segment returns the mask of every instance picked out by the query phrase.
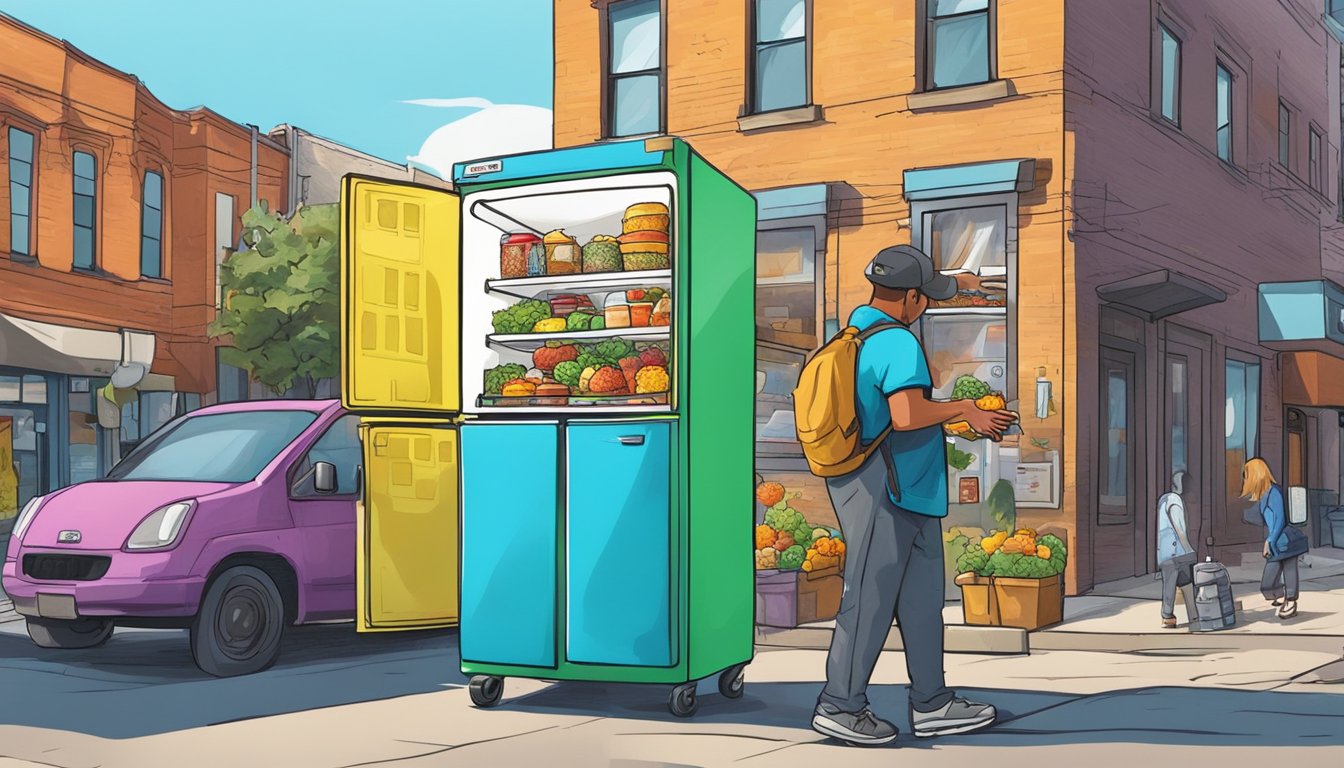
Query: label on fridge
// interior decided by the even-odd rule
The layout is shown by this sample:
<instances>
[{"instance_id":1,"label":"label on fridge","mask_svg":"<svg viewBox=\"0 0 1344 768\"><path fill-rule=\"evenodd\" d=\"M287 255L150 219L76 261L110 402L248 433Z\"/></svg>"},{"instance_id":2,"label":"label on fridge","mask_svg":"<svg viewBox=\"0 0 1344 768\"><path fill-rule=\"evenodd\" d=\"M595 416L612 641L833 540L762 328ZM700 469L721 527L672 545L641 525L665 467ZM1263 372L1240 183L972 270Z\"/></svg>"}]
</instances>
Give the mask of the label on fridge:
<instances>
[{"instance_id":1,"label":"label on fridge","mask_svg":"<svg viewBox=\"0 0 1344 768\"><path fill-rule=\"evenodd\" d=\"M502 171L502 161L496 160L492 161L467 165L462 175L467 177L499 172Z\"/></svg>"}]
</instances>

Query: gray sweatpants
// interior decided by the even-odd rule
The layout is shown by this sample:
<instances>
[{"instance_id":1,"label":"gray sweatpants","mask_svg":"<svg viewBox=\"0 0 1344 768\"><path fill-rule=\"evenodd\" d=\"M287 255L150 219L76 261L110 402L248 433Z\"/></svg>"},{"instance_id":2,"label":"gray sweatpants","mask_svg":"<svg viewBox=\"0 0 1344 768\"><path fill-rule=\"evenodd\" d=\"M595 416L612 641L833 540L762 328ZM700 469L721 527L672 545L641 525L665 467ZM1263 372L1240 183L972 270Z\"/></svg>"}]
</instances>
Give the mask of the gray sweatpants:
<instances>
[{"instance_id":1,"label":"gray sweatpants","mask_svg":"<svg viewBox=\"0 0 1344 768\"><path fill-rule=\"evenodd\" d=\"M877 451L860 469L846 476L827 479L828 491L847 545L843 596L827 661L827 682L819 699L846 712L857 712L868 707L867 686L895 616L899 623L911 686L910 703L919 712L942 708L954 695L944 684L944 629L942 613L945 589L941 520L902 509L892 503L886 492L887 466Z\"/></svg>"}]
</instances>

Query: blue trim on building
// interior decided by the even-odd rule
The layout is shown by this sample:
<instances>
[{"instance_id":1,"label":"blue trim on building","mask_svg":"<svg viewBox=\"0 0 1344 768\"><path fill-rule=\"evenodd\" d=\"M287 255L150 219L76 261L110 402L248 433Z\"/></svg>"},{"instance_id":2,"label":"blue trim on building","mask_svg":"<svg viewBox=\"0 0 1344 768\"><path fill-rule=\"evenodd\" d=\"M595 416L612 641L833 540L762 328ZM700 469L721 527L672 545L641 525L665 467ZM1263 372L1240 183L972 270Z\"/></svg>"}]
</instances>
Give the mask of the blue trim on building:
<instances>
[{"instance_id":1,"label":"blue trim on building","mask_svg":"<svg viewBox=\"0 0 1344 768\"><path fill-rule=\"evenodd\" d=\"M1344 290L1329 281L1318 280L1297 282L1265 283L1258 285L1258 316L1260 342L1270 342L1330 340L1344 343Z\"/></svg>"},{"instance_id":2,"label":"blue trim on building","mask_svg":"<svg viewBox=\"0 0 1344 768\"><path fill-rule=\"evenodd\" d=\"M828 192L828 184L813 184L760 191L752 193L757 202L757 221L764 221L807 216L823 216L827 214Z\"/></svg>"},{"instance_id":3,"label":"blue trim on building","mask_svg":"<svg viewBox=\"0 0 1344 768\"><path fill-rule=\"evenodd\" d=\"M1034 186L1035 161L1030 159L1009 160L921 169L911 169L904 172L904 192L906 199L911 201L1030 191Z\"/></svg>"}]
</instances>

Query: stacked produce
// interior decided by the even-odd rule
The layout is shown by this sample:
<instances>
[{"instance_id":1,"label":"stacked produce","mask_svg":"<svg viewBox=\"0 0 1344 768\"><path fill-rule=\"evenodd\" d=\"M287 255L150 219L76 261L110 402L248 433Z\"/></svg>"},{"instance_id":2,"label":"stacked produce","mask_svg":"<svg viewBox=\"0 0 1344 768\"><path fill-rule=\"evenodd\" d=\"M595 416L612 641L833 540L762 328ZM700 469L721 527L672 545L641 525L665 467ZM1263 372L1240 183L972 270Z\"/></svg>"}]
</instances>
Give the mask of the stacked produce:
<instances>
[{"instance_id":1,"label":"stacked produce","mask_svg":"<svg viewBox=\"0 0 1344 768\"><path fill-rule=\"evenodd\" d=\"M810 571L839 565L844 551L844 544L838 531L813 525L805 521L801 513L789 506L789 502L801 494L788 494L782 485L776 482L763 482L756 488L756 497L759 502L768 507L764 523L755 528L755 558L757 570L800 570Z\"/></svg>"},{"instance_id":2,"label":"stacked produce","mask_svg":"<svg viewBox=\"0 0 1344 768\"><path fill-rule=\"evenodd\" d=\"M612 338L589 345L560 340L550 341L532 353L533 369L527 369L518 363L506 363L486 371L484 394L508 397L563 397L589 395L627 395L667 393L670 389L667 346L664 341L637 345L626 339Z\"/></svg>"},{"instance_id":3,"label":"stacked produce","mask_svg":"<svg viewBox=\"0 0 1344 768\"><path fill-rule=\"evenodd\" d=\"M992 391L988 384L972 376L964 375L955 380L951 400L973 400L978 409L988 411L1005 410L1006 401L1002 393ZM958 421L944 425L945 434L971 441L984 437L973 430L967 421Z\"/></svg>"},{"instance_id":4,"label":"stacked produce","mask_svg":"<svg viewBox=\"0 0 1344 768\"><path fill-rule=\"evenodd\" d=\"M659 287L632 289L613 295L621 300L619 304L621 318L617 323L612 322L612 307L605 311L596 309L590 297L582 294L559 294L548 300L527 299L492 314L492 326L495 334L562 333L581 331L596 331L619 327L670 326L671 300L667 291Z\"/></svg>"},{"instance_id":5,"label":"stacked produce","mask_svg":"<svg viewBox=\"0 0 1344 768\"><path fill-rule=\"evenodd\" d=\"M622 256L617 238L607 235L596 235L583 248L582 252L583 260L582 271L586 273L595 273L619 271L623 268Z\"/></svg>"},{"instance_id":6,"label":"stacked produce","mask_svg":"<svg viewBox=\"0 0 1344 768\"><path fill-rule=\"evenodd\" d=\"M1067 559L1067 547L1060 538L1051 534L1038 535L1034 529L1024 528L1010 533L1006 531L993 531L984 537L968 540L964 550L957 559L956 568L958 573L973 573L977 575L1014 578L1046 578L1063 573Z\"/></svg>"},{"instance_id":7,"label":"stacked produce","mask_svg":"<svg viewBox=\"0 0 1344 768\"><path fill-rule=\"evenodd\" d=\"M666 269L669 265L669 218L667 206L661 203L643 203L627 207L623 221L623 234L618 238L624 269L628 271Z\"/></svg>"}]
</instances>

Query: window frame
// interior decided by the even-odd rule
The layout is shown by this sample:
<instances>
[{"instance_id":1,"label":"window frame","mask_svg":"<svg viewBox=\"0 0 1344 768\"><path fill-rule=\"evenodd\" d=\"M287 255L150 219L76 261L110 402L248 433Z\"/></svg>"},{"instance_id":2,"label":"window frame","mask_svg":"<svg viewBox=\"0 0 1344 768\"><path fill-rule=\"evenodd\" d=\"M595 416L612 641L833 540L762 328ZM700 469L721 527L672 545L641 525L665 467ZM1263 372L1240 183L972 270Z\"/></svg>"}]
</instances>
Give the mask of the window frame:
<instances>
[{"instance_id":1,"label":"window frame","mask_svg":"<svg viewBox=\"0 0 1344 768\"><path fill-rule=\"evenodd\" d=\"M744 115L758 115L808 107L814 104L813 91L813 0L801 0L804 5L804 32L801 38L789 38L763 43L757 39L759 27L758 21L760 0L746 0L747 5L746 74L746 107ZM760 108L757 79L760 55L764 49L797 43L801 40L804 47L804 99L802 103L765 110Z\"/></svg>"},{"instance_id":2,"label":"window frame","mask_svg":"<svg viewBox=\"0 0 1344 768\"><path fill-rule=\"evenodd\" d=\"M1184 39L1176 32L1172 25L1161 19L1156 19L1156 51L1153 81L1155 87L1154 112L1158 117L1177 128L1181 127L1182 90L1181 85L1183 69ZM1165 41L1169 36L1176 44L1174 68L1172 103L1172 115L1166 115L1165 99L1166 95L1165 80Z\"/></svg>"},{"instance_id":3,"label":"window frame","mask_svg":"<svg viewBox=\"0 0 1344 768\"><path fill-rule=\"evenodd\" d=\"M168 280L166 266L166 253L164 245L164 235L166 231L167 181L165 174L157 167L144 168L141 178L140 257L140 277L158 280ZM144 251L146 239L151 239L146 230L145 223L146 214L149 207L146 195L148 177L152 174L159 178L159 204L157 210L159 214L159 226L157 236L153 238L158 246L157 274L150 274L145 271L145 255Z\"/></svg>"},{"instance_id":4,"label":"window frame","mask_svg":"<svg viewBox=\"0 0 1344 768\"><path fill-rule=\"evenodd\" d=\"M1257 355L1229 347L1224 351L1221 381L1223 386L1222 413L1218 421L1224 434L1221 451L1225 466L1229 440L1233 437L1227 434L1226 406L1229 399L1228 384L1230 379L1228 370L1234 365L1241 366L1243 381L1242 417L1245 422L1244 449L1245 455L1243 461L1253 457L1261 456L1260 448L1263 431L1260 427L1265 395L1264 382L1265 368L1264 361ZM1225 492L1231 493L1228 502L1236 497L1236 491L1240 486L1234 477L1224 477ZM1255 409L1251 409L1249 385L1253 380L1255 388ZM1256 372L1253 379L1250 374L1252 366Z\"/></svg>"},{"instance_id":5,"label":"window frame","mask_svg":"<svg viewBox=\"0 0 1344 768\"><path fill-rule=\"evenodd\" d=\"M1002 317L1005 324L1006 349L1005 354L1005 397L1010 403L1018 398L1018 392L1017 313L1008 310L1017 305L1017 285L1020 227L1020 199L1016 192L998 194L944 198L911 202L910 210L911 244L934 258L927 248L928 234L927 227L934 213L992 207L1002 207L1004 216L1005 232L1004 266L1000 267L984 267L976 273L982 277L1002 277L1007 283L1008 288L1004 307L979 308L971 307L930 307L925 313L925 317L985 316ZM941 270L943 274L957 274L967 270ZM921 324L919 337L923 338L923 329Z\"/></svg>"},{"instance_id":6,"label":"window frame","mask_svg":"<svg viewBox=\"0 0 1344 768\"><path fill-rule=\"evenodd\" d=\"M828 225L827 217L823 215L812 215L758 220L756 231L757 239L763 232L785 230L810 229L814 232L815 248L813 255L813 277L815 313L814 330L815 344L806 349L790 343L784 338L774 336L780 332L760 325L760 316L754 317L758 341L810 354L820 347L825 338L825 272ZM758 275L753 275L755 290L793 285L802 285L808 282L802 280L774 279L764 283Z\"/></svg>"},{"instance_id":7,"label":"window frame","mask_svg":"<svg viewBox=\"0 0 1344 768\"><path fill-rule=\"evenodd\" d=\"M72 270L84 272L96 272L99 268L99 227L100 201L99 188L100 179L99 168L99 156L94 148L83 145L75 145L70 148L72 189L72 209L71 213L72 235ZM79 263L78 233L83 227L76 221L78 202L81 197L91 197L91 222L88 227L92 250L88 264ZM91 158L93 165L93 195L82 195L77 188L77 182L82 179L76 169L78 156L82 154Z\"/></svg>"},{"instance_id":8,"label":"window frame","mask_svg":"<svg viewBox=\"0 0 1344 768\"><path fill-rule=\"evenodd\" d=\"M667 0L653 0L658 6L660 35L659 44L659 63L657 68L616 74L612 72L612 54L611 9L628 2L640 2L645 0L602 0L600 8L599 36L601 64L601 138L607 140L626 140L646 136L665 135L667 131ZM616 134L616 84L621 80L655 73L658 78L658 127L656 133Z\"/></svg>"},{"instance_id":9,"label":"window frame","mask_svg":"<svg viewBox=\"0 0 1344 768\"><path fill-rule=\"evenodd\" d=\"M1309 127L1308 162L1308 183L1313 191L1323 194L1323 161L1324 133L1312 122Z\"/></svg>"},{"instance_id":10,"label":"window frame","mask_svg":"<svg viewBox=\"0 0 1344 768\"><path fill-rule=\"evenodd\" d=\"M1000 80L998 68L997 23L997 0L987 0L987 9L940 16L929 14L929 0L916 0L916 83L918 92L933 92L980 86ZM987 35L986 52L987 64L985 81L944 86L936 86L933 81L936 59L935 35L931 34L936 21L982 14L986 14Z\"/></svg>"},{"instance_id":11,"label":"window frame","mask_svg":"<svg viewBox=\"0 0 1344 768\"><path fill-rule=\"evenodd\" d=\"M326 437L330 435L348 419L353 419L356 423L357 435L360 415L344 412L328 423L314 440L292 464L289 468L286 477L288 497L291 501L342 500L356 499L360 496L363 479L363 461L362 446L357 436L355 445L361 447L355 473L355 488L349 493L334 493L326 494L315 492L305 493L299 484L307 485L313 464L311 457L312 453ZM338 492L340 474L337 466Z\"/></svg>"},{"instance_id":12,"label":"window frame","mask_svg":"<svg viewBox=\"0 0 1344 768\"><path fill-rule=\"evenodd\" d=\"M1280 165L1291 172L1292 168L1292 137L1293 111L1291 106L1281 97L1278 101L1277 150L1277 158Z\"/></svg>"},{"instance_id":13,"label":"window frame","mask_svg":"<svg viewBox=\"0 0 1344 768\"><path fill-rule=\"evenodd\" d=\"M1237 137L1236 124L1236 89L1237 77L1231 65L1221 57L1215 60L1214 137L1214 151L1219 160L1230 166L1235 166L1237 157L1235 142ZM1225 126L1219 122L1223 119L1218 108L1217 90L1224 72L1227 76L1227 121L1225 125L1227 132L1227 156L1224 157L1219 146L1219 134Z\"/></svg>"},{"instance_id":14,"label":"window frame","mask_svg":"<svg viewBox=\"0 0 1344 768\"><path fill-rule=\"evenodd\" d=\"M41 132L24 125L2 122L5 132L6 161L5 165L7 174L9 209L6 213L10 216L8 253L10 257L30 261L36 259L36 242L37 228L34 222L34 213L36 209L36 196ZM27 162L29 166L29 179L26 187L28 195L27 212L24 214L27 220L27 249L23 251L15 251L13 239L14 225L12 208L13 204L13 188L17 184L9 167L14 161L12 135L13 130L22 133L30 138L31 148Z\"/></svg>"}]
</instances>

